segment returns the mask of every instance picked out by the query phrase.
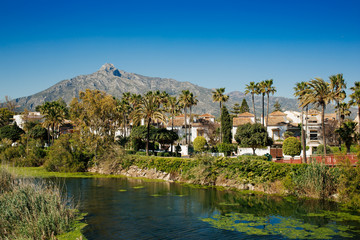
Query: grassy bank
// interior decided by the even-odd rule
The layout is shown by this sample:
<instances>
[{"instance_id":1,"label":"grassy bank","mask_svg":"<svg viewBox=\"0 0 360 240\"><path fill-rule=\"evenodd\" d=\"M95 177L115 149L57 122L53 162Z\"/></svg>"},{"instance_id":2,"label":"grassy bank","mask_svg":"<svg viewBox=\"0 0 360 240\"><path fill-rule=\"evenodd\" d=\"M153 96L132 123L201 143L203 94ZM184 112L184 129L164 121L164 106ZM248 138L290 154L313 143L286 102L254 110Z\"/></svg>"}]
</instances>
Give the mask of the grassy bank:
<instances>
[{"instance_id":1,"label":"grassy bank","mask_svg":"<svg viewBox=\"0 0 360 240\"><path fill-rule=\"evenodd\" d=\"M70 232L75 231L76 237L85 239L80 232L80 229L86 225L79 222L81 217L80 213L75 210L73 204L67 199L63 195L58 187L49 183L45 183L38 179L20 178L16 177L3 168L0 168L0 221L1 225L0 232L0 239L56 239L56 236Z\"/></svg>"}]
</instances>

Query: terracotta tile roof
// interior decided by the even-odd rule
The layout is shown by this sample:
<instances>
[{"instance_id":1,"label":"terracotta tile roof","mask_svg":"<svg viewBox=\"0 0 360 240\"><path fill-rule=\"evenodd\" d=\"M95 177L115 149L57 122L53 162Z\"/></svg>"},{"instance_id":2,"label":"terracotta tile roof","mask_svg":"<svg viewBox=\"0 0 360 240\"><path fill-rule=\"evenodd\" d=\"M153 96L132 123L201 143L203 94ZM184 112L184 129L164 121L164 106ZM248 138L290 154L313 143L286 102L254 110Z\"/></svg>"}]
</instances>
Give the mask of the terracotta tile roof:
<instances>
[{"instance_id":1,"label":"terracotta tile roof","mask_svg":"<svg viewBox=\"0 0 360 240\"><path fill-rule=\"evenodd\" d=\"M308 112L308 114L315 115L321 114L319 113L321 112L315 109L310 109Z\"/></svg>"},{"instance_id":2,"label":"terracotta tile roof","mask_svg":"<svg viewBox=\"0 0 360 240\"><path fill-rule=\"evenodd\" d=\"M280 111L276 111L271 113L270 112L269 116L285 116L288 115Z\"/></svg>"},{"instance_id":3,"label":"terracotta tile roof","mask_svg":"<svg viewBox=\"0 0 360 240\"><path fill-rule=\"evenodd\" d=\"M284 117L280 116L270 116L268 120L268 126L274 126L288 124L284 121Z\"/></svg>"},{"instance_id":4,"label":"terracotta tile roof","mask_svg":"<svg viewBox=\"0 0 360 240\"><path fill-rule=\"evenodd\" d=\"M238 117L254 117L254 114L247 112L246 112L239 114Z\"/></svg>"},{"instance_id":5,"label":"terracotta tile roof","mask_svg":"<svg viewBox=\"0 0 360 240\"><path fill-rule=\"evenodd\" d=\"M176 127L180 127L184 126L184 119L176 119L176 117L173 121L173 126ZM168 127L171 127L171 124L172 126L171 119L167 124Z\"/></svg>"},{"instance_id":6,"label":"terracotta tile roof","mask_svg":"<svg viewBox=\"0 0 360 240\"><path fill-rule=\"evenodd\" d=\"M216 117L210 114L206 113L207 114L199 115L199 117L206 117L210 118L214 118Z\"/></svg>"},{"instance_id":7,"label":"terracotta tile roof","mask_svg":"<svg viewBox=\"0 0 360 240\"><path fill-rule=\"evenodd\" d=\"M248 118L244 117L235 117L237 118L233 118L233 126L236 126L234 127L238 126L243 125L247 123L255 123L250 119L252 118L246 117Z\"/></svg>"}]
</instances>

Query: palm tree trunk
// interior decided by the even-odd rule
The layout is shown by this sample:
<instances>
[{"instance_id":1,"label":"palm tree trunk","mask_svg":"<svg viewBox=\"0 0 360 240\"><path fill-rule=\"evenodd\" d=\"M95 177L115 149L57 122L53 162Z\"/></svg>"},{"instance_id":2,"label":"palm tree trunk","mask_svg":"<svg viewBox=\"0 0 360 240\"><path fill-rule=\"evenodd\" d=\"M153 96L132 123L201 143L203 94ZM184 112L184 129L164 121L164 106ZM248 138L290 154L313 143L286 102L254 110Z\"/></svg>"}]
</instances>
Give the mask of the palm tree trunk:
<instances>
[{"instance_id":1,"label":"palm tree trunk","mask_svg":"<svg viewBox=\"0 0 360 240\"><path fill-rule=\"evenodd\" d=\"M123 122L124 120L123 125L123 129L124 133L123 131L123 137L126 137L126 120L125 113L123 113Z\"/></svg>"},{"instance_id":2,"label":"palm tree trunk","mask_svg":"<svg viewBox=\"0 0 360 240\"><path fill-rule=\"evenodd\" d=\"M304 126L303 115L304 109L303 107L301 114L301 132L302 138L303 154L303 161L301 162L306 163L307 163L306 154L306 142L305 133Z\"/></svg>"},{"instance_id":3,"label":"palm tree trunk","mask_svg":"<svg viewBox=\"0 0 360 240\"><path fill-rule=\"evenodd\" d=\"M254 98L254 94L252 94L252 99L253 111L255 123L256 123L256 116L255 109Z\"/></svg>"},{"instance_id":4,"label":"palm tree trunk","mask_svg":"<svg viewBox=\"0 0 360 240\"><path fill-rule=\"evenodd\" d=\"M266 124L266 128L268 126L268 122L269 112L269 94L267 94L267 111Z\"/></svg>"},{"instance_id":5,"label":"palm tree trunk","mask_svg":"<svg viewBox=\"0 0 360 240\"><path fill-rule=\"evenodd\" d=\"M174 115L172 115L171 122L171 129L173 132L173 121ZM171 143L171 152L173 152L173 143Z\"/></svg>"},{"instance_id":6,"label":"palm tree trunk","mask_svg":"<svg viewBox=\"0 0 360 240\"><path fill-rule=\"evenodd\" d=\"M264 95L266 94L262 94L262 124L264 127Z\"/></svg>"},{"instance_id":7,"label":"palm tree trunk","mask_svg":"<svg viewBox=\"0 0 360 240\"><path fill-rule=\"evenodd\" d=\"M187 145L188 143L188 142L187 139L188 141L187 136L187 127L186 116L187 118L186 111L186 105L184 108L185 121L184 119L185 127L185 140Z\"/></svg>"},{"instance_id":8,"label":"palm tree trunk","mask_svg":"<svg viewBox=\"0 0 360 240\"><path fill-rule=\"evenodd\" d=\"M360 133L360 105L358 105L358 133ZM359 139L359 141L360 141L360 140Z\"/></svg>"},{"instance_id":9,"label":"palm tree trunk","mask_svg":"<svg viewBox=\"0 0 360 240\"><path fill-rule=\"evenodd\" d=\"M222 125L221 121L222 115L221 106L222 108L221 102L220 100L220 143L222 143Z\"/></svg>"},{"instance_id":10,"label":"palm tree trunk","mask_svg":"<svg viewBox=\"0 0 360 240\"><path fill-rule=\"evenodd\" d=\"M151 118L148 119L147 132L146 147L146 155L149 156L149 146L150 132L150 128Z\"/></svg>"},{"instance_id":11,"label":"palm tree trunk","mask_svg":"<svg viewBox=\"0 0 360 240\"><path fill-rule=\"evenodd\" d=\"M325 113L325 105L322 105L322 113L321 117L322 123L322 130L323 138L324 152L324 156L325 158L327 153L326 150L326 144L325 129L324 115Z\"/></svg>"},{"instance_id":12,"label":"palm tree trunk","mask_svg":"<svg viewBox=\"0 0 360 240\"><path fill-rule=\"evenodd\" d=\"M190 105L189 108L190 117L189 120L190 118L189 123L189 142L188 140L189 144L191 144L191 130L192 132L191 124L192 120L191 122L192 109Z\"/></svg>"}]
</instances>

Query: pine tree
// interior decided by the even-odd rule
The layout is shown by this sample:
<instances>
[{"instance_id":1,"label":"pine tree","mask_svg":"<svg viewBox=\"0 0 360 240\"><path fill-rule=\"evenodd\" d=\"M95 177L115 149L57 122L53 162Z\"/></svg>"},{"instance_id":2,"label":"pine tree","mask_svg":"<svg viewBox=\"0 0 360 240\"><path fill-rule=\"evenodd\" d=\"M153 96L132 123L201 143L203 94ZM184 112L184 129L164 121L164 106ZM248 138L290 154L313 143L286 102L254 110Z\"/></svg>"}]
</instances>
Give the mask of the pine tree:
<instances>
[{"instance_id":1,"label":"pine tree","mask_svg":"<svg viewBox=\"0 0 360 240\"><path fill-rule=\"evenodd\" d=\"M237 115L241 113L241 107L239 103L235 103L234 106L233 106L231 111L229 111L235 115Z\"/></svg>"},{"instance_id":2,"label":"pine tree","mask_svg":"<svg viewBox=\"0 0 360 240\"><path fill-rule=\"evenodd\" d=\"M240 113L249 112L250 110L247 102L245 98L244 98L241 105L240 109Z\"/></svg>"},{"instance_id":3,"label":"pine tree","mask_svg":"<svg viewBox=\"0 0 360 240\"><path fill-rule=\"evenodd\" d=\"M278 111L282 112L281 105L277 100L273 106L274 106L274 111L272 112Z\"/></svg>"},{"instance_id":4,"label":"pine tree","mask_svg":"<svg viewBox=\"0 0 360 240\"><path fill-rule=\"evenodd\" d=\"M231 135L232 126L231 119L228 111L226 107L224 105L222 108L221 121L222 129L223 143L231 143L232 141L232 133Z\"/></svg>"}]
</instances>

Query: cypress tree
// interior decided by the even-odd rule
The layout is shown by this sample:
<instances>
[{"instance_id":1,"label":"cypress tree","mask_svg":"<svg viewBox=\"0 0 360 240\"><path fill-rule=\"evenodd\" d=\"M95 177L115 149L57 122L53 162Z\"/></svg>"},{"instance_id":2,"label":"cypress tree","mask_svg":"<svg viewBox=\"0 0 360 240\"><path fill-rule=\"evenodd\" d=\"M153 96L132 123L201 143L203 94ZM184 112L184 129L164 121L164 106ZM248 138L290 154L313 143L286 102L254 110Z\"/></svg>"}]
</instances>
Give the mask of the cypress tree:
<instances>
[{"instance_id":1,"label":"cypress tree","mask_svg":"<svg viewBox=\"0 0 360 240\"><path fill-rule=\"evenodd\" d=\"M245 98L244 98L241 105L240 109L240 113L249 112L250 112L250 111L249 107Z\"/></svg>"},{"instance_id":2,"label":"cypress tree","mask_svg":"<svg viewBox=\"0 0 360 240\"><path fill-rule=\"evenodd\" d=\"M232 134L231 132L232 128L232 124L230 116L228 111L226 107L224 105L222 108L221 121L222 129L223 143L231 143L232 141Z\"/></svg>"},{"instance_id":3,"label":"cypress tree","mask_svg":"<svg viewBox=\"0 0 360 240\"><path fill-rule=\"evenodd\" d=\"M234 113L232 114L237 115L241 113L241 107L239 103L235 103L231 111L231 113Z\"/></svg>"}]
</instances>

